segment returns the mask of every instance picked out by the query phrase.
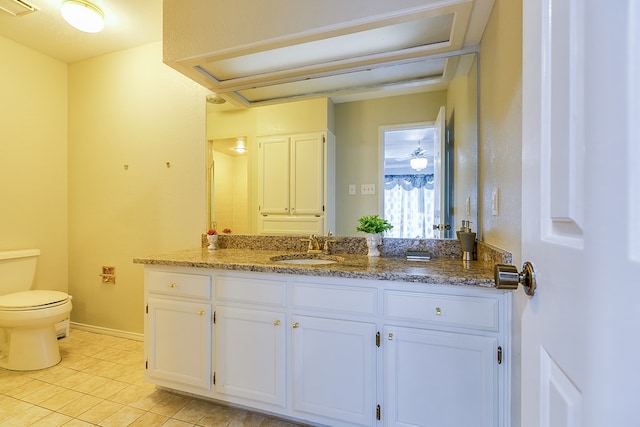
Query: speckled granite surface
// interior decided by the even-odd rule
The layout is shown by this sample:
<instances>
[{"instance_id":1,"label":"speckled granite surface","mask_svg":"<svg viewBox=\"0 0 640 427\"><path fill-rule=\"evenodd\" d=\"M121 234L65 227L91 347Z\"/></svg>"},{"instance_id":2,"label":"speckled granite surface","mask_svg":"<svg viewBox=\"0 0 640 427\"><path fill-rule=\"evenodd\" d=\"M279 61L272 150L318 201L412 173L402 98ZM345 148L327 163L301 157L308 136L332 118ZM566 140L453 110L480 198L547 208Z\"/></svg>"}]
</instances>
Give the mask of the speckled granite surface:
<instances>
[{"instance_id":1,"label":"speckled granite surface","mask_svg":"<svg viewBox=\"0 0 640 427\"><path fill-rule=\"evenodd\" d=\"M424 251L433 258L461 258L460 242L456 239L414 239L384 238L380 249L382 256L404 256L407 249ZM240 249L251 248L255 250L276 250L292 252L305 252L308 244L302 241L300 236L273 236L220 234L218 240L218 249ZM331 254L354 254L367 255L367 249L364 237L339 237L331 236ZM499 263L511 264L511 253L477 241L477 260L492 265ZM201 247L207 247L208 243L204 233L201 239ZM319 237L320 243L323 243L326 237Z\"/></svg>"},{"instance_id":2,"label":"speckled granite surface","mask_svg":"<svg viewBox=\"0 0 640 427\"><path fill-rule=\"evenodd\" d=\"M134 263L150 265L159 265L277 273L317 276L399 281L412 283L439 284L493 288L494 284L492 264L478 261L464 262L456 256L442 257L434 257L427 261L408 261L402 256L389 256L392 250L397 250L401 242L397 242L381 257L366 257L366 246L363 238L349 238L354 241L336 242L332 254L342 259L338 263L326 265L302 265L277 263L271 258L293 253L299 255L306 251L306 245L297 238L276 238L269 236L249 236L252 244L248 244L247 239L233 239L238 236L221 236L218 241L220 249L211 251L204 248L185 250L173 253L134 258ZM435 248L446 241L424 241L426 250L431 242ZM346 247L359 249L356 253L348 253L338 250ZM233 247L242 243L242 248ZM458 243L452 239L449 244ZM421 247L419 242L417 246L411 248Z\"/></svg>"}]
</instances>

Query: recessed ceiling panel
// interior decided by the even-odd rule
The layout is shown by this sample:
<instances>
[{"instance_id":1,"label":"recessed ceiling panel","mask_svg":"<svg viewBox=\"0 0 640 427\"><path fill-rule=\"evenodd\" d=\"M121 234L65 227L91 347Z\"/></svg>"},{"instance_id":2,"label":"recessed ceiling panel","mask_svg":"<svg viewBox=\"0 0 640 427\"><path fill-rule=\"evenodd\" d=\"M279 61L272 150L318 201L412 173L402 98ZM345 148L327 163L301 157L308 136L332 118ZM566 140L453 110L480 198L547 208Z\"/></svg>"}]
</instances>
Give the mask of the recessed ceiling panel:
<instances>
[{"instance_id":1,"label":"recessed ceiling panel","mask_svg":"<svg viewBox=\"0 0 640 427\"><path fill-rule=\"evenodd\" d=\"M386 85L404 85L417 84L442 79L445 73L447 60L445 57L439 59L419 61L397 65L384 66L380 67L304 80L237 91L236 93L251 103L265 102L283 98L289 98L295 96L306 96L323 94L327 96L343 91L365 90L382 87Z\"/></svg>"},{"instance_id":2,"label":"recessed ceiling panel","mask_svg":"<svg viewBox=\"0 0 640 427\"><path fill-rule=\"evenodd\" d=\"M298 68L320 63L326 63L366 56L449 42L451 36L454 14L449 14L425 17L411 21L324 39L231 58L218 60L197 66L218 82L225 82L233 79Z\"/></svg>"}]
</instances>

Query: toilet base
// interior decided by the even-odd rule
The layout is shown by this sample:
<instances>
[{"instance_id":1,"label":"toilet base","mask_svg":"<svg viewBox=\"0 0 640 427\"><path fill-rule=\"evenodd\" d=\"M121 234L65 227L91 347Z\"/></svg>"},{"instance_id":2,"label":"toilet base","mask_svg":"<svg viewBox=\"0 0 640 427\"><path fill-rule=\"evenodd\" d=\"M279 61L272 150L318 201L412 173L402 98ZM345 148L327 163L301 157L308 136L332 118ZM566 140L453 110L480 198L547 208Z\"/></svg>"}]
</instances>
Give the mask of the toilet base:
<instances>
[{"instance_id":1,"label":"toilet base","mask_svg":"<svg viewBox=\"0 0 640 427\"><path fill-rule=\"evenodd\" d=\"M0 355L0 368L18 371L27 371L43 369L53 366L59 363L61 359L55 327L56 326L52 324L47 326L36 328L5 328L8 341L8 354L4 354Z\"/></svg>"}]
</instances>

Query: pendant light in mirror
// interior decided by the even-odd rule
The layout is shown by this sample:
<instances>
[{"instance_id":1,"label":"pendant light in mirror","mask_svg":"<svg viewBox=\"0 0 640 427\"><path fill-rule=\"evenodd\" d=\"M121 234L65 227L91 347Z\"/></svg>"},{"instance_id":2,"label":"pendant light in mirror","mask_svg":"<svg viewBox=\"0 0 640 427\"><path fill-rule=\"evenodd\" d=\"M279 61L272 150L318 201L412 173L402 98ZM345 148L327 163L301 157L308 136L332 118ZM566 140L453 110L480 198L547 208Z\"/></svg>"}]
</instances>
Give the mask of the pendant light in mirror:
<instances>
[{"instance_id":1,"label":"pendant light in mirror","mask_svg":"<svg viewBox=\"0 0 640 427\"><path fill-rule=\"evenodd\" d=\"M75 28L84 32L95 33L102 31L104 28L104 15L101 9L88 1L80 0L66 0L62 2L61 13L66 22L67 22Z\"/></svg>"},{"instance_id":2,"label":"pendant light in mirror","mask_svg":"<svg viewBox=\"0 0 640 427\"><path fill-rule=\"evenodd\" d=\"M410 159L410 164L411 168L417 171L420 171L426 168L428 164L428 161L426 157L414 157Z\"/></svg>"}]
</instances>

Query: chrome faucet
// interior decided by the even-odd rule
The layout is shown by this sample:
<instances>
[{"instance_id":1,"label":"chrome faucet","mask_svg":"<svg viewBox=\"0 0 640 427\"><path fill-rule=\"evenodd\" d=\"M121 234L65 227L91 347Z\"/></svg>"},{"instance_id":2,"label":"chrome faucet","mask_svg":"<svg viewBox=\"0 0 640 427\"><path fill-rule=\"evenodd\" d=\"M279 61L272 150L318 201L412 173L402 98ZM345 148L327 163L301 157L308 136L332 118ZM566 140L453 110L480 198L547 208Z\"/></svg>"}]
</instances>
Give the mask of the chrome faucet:
<instances>
[{"instance_id":1,"label":"chrome faucet","mask_svg":"<svg viewBox=\"0 0 640 427\"><path fill-rule=\"evenodd\" d=\"M318 236L314 234L311 234L308 239L301 239L301 241L308 242L307 253L321 253L319 239L318 241Z\"/></svg>"}]
</instances>

